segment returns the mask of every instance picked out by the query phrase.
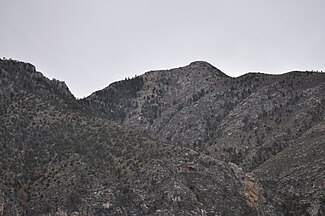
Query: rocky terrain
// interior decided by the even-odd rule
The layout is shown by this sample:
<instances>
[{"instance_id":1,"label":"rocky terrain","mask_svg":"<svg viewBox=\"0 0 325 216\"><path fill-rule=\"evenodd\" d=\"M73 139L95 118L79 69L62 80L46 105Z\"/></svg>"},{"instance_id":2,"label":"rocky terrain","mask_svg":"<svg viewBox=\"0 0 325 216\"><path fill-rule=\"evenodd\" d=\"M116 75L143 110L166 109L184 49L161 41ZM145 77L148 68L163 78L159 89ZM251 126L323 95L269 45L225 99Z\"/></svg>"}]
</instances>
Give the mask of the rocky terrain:
<instances>
[{"instance_id":1,"label":"rocky terrain","mask_svg":"<svg viewBox=\"0 0 325 216\"><path fill-rule=\"evenodd\" d=\"M236 78L230 77L207 62L194 62L187 66L163 71L151 71L137 77L117 82L78 101L63 82L46 78L30 64L13 60L0 60L0 215L194 215L325 215L325 74L321 73L295 71L280 75L270 75L258 73L249 73Z\"/></svg>"}]
</instances>

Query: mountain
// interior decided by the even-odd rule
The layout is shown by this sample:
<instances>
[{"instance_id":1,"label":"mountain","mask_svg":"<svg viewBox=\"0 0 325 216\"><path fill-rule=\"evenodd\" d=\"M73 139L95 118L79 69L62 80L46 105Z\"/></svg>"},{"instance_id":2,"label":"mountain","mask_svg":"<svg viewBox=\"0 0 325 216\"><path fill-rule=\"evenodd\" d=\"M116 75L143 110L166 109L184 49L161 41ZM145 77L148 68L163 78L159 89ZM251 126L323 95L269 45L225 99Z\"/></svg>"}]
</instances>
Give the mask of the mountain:
<instances>
[{"instance_id":1,"label":"mountain","mask_svg":"<svg viewBox=\"0 0 325 216\"><path fill-rule=\"evenodd\" d=\"M151 71L137 77L114 83L82 100L77 100L62 81L46 79L32 64L11 60L0 60L0 215L324 215L325 211L325 142L324 99L325 74L296 71L281 75L271 75L251 73L235 78L230 77L207 62L197 61L187 66L169 70Z\"/></svg>"},{"instance_id":2,"label":"mountain","mask_svg":"<svg viewBox=\"0 0 325 216\"><path fill-rule=\"evenodd\" d=\"M258 73L250 73L237 78L229 77L206 62L195 62L185 67L164 71L153 71L132 79L114 83L106 88L92 94L82 101L95 113L99 116L107 118L144 132L153 138L165 142L170 142L197 150L221 159L242 165L246 170L251 171L265 161L285 148L304 134L307 130L323 121L325 100L325 74L321 73L301 72L296 71L281 75L269 75Z\"/></svg>"},{"instance_id":3,"label":"mountain","mask_svg":"<svg viewBox=\"0 0 325 216\"><path fill-rule=\"evenodd\" d=\"M229 77L216 68L205 62L194 62L187 66L170 70L149 72L136 78L115 83L100 91L95 92L82 101L95 113L99 116L111 119L132 128L142 131L154 139L164 142L171 142L211 156L222 161L235 163L246 172L255 174L265 182L264 187L280 200L290 198L282 198L288 193L299 201L299 205L305 206L319 206L324 210L324 192L314 194L314 191L323 191L322 181L324 174L325 145L322 136L324 122L325 94L325 74L321 73L295 71L280 75L270 75L259 73L249 73L236 78ZM278 190L274 191L274 183L283 181ZM291 210L297 207L281 203L280 205ZM301 167L301 175L296 176L295 167ZM296 162L292 162L297 155L306 155ZM313 133L318 134L312 139L306 139ZM268 173L271 167L278 173ZM301 192L302 185L306 186L305 191ZM309 168L316 170L310 174ZM278 161L282 155L282 164ZM126 97L126 92L133 92ZM278 175L287 177L279 179Z\"/></svg>"}]
</instances>

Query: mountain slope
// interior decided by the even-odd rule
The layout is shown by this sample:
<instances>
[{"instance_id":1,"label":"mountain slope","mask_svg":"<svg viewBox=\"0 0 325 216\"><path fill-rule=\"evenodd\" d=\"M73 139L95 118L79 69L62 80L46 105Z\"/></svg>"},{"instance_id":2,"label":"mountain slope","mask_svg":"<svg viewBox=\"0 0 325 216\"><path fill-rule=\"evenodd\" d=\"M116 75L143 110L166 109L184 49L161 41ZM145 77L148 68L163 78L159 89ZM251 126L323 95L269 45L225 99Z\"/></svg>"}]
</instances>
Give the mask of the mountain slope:
<instances>
[{"instance_id":1,"label":"mountain slope","mask_svg":"<svg viewBox=\"0 0 325 216\"><path fill-rule=\"evenodd\" d=\"M272 154L277 153L287 146L290 141L298 138L309 128L321 121L324 114L325 101L324 94L325 75L321 73L299 72L293 72L281 75L249 74L236 78L228 77L208 63L194 62L188 66L171 70L150 72L130 80L117 82L102 90L94 93L82 101L94 112L101 116L111 119L144 132L153 138L158 140L177 143L184 146L207 152L227 161L243 164L249 171L267 159L271 155L264 155L262 161L256 160L257 154L267 148L272 148ZM124 92L133 92L133 97L123 97ZM272 144L277 142L276 137L286 143ZM120 112L124 118L118 118ZM279 145L277 150L274 145Z\"/></svg>"},{"instance_id":2,"label":"mountain slope","mask_svg":"<svg viewBox=\"0 0 325 216\"><path fill-rule=\"evenodd\" d=\"M235 78L230 77L206 62L194 62L187 66L169 70L151 71L135 78L114 83L82 100L76 100L63 82L47 79L30 64L11 60L0 60L0 215L199 215L323 215L325 207L324 193L325 159L324 141L325 73L292 72L281 75L271 75L251 73Z\"/></svg>"},{"instance_id":3,"label":"mountain slope","mask_svg":"<svg viewBox=\"0 0 325 216\"><path fill-rule=\"evenodd\" d=\"M123 118L113 119L118 122L144 132L154 139L164 142L170 142L193 149L223 161L235 163L246 172L258 173L257 179L261 178L263 183L265 178L272 179L273 183L282 181L277 176L260 174L267 173L269 168L276 163L278 155L284 155L286 151L292 153L285 159L290 161L293 155L305 154L304 148L318 148L320 157L325 158L325 150L319 147L322 143L322 136L318 136L306 142L299 142L319 125L324 123L325 111L325 74L321 73L295 71L280 75L270 75L258 73L251 73L235 78L229 77L214 67L204 62L194 62L187 66L170 70L149 72L132 80L123 81L113 84L102 90L98 91L81 101L100 116L112 119L107 113L105 107L109 104L118 104L117 110L123 110ZM311 198L308 194L313 193L314 188L308 187L301 193L299 187L294 187L292 192L283 178L281 190L267 190L276 186L271 184L262 185L270 194L272 205L277 206L281 209L292 209L291 205L282 194L289 193L299 197L305 202L305 212L318 202L316 212L324 207L324 194L318 194L316 198ZM118 85L124 85L128 89L128 83L133 82L137 80L142 84L137 86L134 95L128 99L126 103L121 99L112 100L111 91ZM324 170L317 165L320 161L310 156L309 161L313 167L318 167L320 176L324 175ZM302 185L310 185L302 175L291 177ZM302 168L301 172L309 176L308 166ZM283 172L288 172L299 164L297 164ZM118 112L111 108L110 113ZM284 159L281 163L287 163Z\"/></svg>"},{"instance_id":4,"label":"mountain slope","mask_svg":"<svg viewBox=\"0 0 325 216\"><path fill-rule=\"evenodd\" d=\"M232 167L226 163L184 147L155 141L134 130L95 116L91 113L72 96L67 87L60 82L49 80L37 71L29 64L10 60L0 60L1 78L0 155L1 159L0 194L0 215L139 215L183 215L212 214L257 215L257 209L245 195L245 189L240 179L235 174Z\"/></svg>"},{"instance_id":5,"label":"mountain slope","mask_svg":"<svg viewBox=\"0 0 325 216\"><path fill-rule=\"evenodd\" d=\"M325 123L324 121L312 127L290 146L264 163L255 170L254 173L263 185L265 190L269 191L269 194L277 194L284 203L281 203L282 211L289 215L318 215L325 215L325 192L324 188L325 170L325 159L324 155L325 143Z\"/></svg>"}]
</instances>

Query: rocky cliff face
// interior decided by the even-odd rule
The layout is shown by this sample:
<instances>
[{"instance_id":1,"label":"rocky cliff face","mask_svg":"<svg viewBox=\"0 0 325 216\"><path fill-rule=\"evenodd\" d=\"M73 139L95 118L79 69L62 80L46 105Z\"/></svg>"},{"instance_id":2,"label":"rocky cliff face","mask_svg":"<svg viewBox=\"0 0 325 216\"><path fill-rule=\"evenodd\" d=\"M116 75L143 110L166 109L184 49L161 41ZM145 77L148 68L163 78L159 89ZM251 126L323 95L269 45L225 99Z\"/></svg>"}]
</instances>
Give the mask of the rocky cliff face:
<instances>
[{"instance_id":1,"label":"rocky cliff face","mask_svg":"<svg viewBox=\"0 0 325 216\"><path fill-rule=\"evenodd\" d=\"M325 213L324 174L325 155L324 128L324 91L325 75L320 73L293 72L282 75L249 74L236 78L229 77L213 66L205 62L194 62L187 66L165 71L152 71L138 77L114 83L82 100L76 100L63 82L47 79L30 64L11 60L0 60L0 215L321 215Z\"/></svg>"}]
</instances>

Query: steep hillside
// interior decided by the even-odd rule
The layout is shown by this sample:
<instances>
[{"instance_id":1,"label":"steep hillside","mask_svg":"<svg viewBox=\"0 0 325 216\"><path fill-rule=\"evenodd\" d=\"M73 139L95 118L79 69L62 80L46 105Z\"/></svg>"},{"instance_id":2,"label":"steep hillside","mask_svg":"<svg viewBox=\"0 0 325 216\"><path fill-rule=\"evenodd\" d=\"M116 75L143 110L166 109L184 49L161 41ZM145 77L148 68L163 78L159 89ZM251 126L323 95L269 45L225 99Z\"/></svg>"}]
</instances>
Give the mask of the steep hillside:
<instances>
[{"instance_id":1,"label":"steep hillside","mask_svg":"<svg viewBox=\"0 0 325 216\"><path fill-rule=\"evenodd\" d=\"M268 194L277 195L279 200L281 200L282 211L287 215L325 215L325 157L324 153L325 145L325 123L324 121L307 130L303 135L292 144L257 168L254 173L263 185ZM272 205L280 205L277 202ZM274 197L272 197L273 203L274 201Z\"/></svg>"},{"instance_id":2,"label":"steep hillside","mask_svg":"<svg viewBox=\"0 0 325 216\"><path fill-rule=\"evenodd\" d=\"M50 81L29 64L10 60L0 60L0 91L1 95L0 136L0 215L196 215L200 214L219 215L256 215L260 208L273 213L273 208L262 202L264 196L261 191L257 199L251 201L245 193L247 190L231 165L184 147L155 141L136 131L93 115L75 99L63 83L55 80ZM256 206L257 201L261 202L260 206Z\"/></svg>"},{"instance_id":3,"label":"steep hillside","mask_svg":"<svg viewBox=\"0 0 325 216\"><path fill-rule=\"evenodd\" d=\"M271 161L275 161L278 156L295 150L293 154L305 154L304 148L319 148L319 154L321 158L325 158L325 150L318 145L322 145L322 136L316 136L315 139L300 143L301 139L320 124L324 124L325 110L325 74L321 73L295 71L280 75L270 75L258 73L251 73L235 78L229 77L211 65L205 62L194 62L187 66L164 71L152 71L133 79L115 83L100 91L94 93L82 101L87 106L100 116L114 120L128 126L144 132L154 139L164 142L171 142L211 156L222 161L235 163L246 172L253 172L257 169L261 171L261 167L265 168L264 172L268 172ZM283 184L280 190L269 192L278 200L277 206L289 209L291 204L283 200L282 194L289 192L302 198L308 207L318 202L324 209L323 194L312 200L308 198L308 194L313 193L314 188L306 186L307 189L300 193L299 187L294 188L292 192L283 178ZM135 93L125 101L119 97L113 99L112 92L117 91L121 94L125 90L116 86L124 86L127 90L136 79L138 83ZM303 185L309 183L300 174L291 178ZM313 157L308 157L309 161L316 166L320 161ZM110 116L123 111L123 118L114 117ZM301 172L309 174L308 167L304 167ZM106 109L107 106L111 106L115 104L116 109ZM324 175L324 169L320 169L318 175ZM263 175L274 180L276 176ZM276 186L267 184L266 188ZM305 146L298 148L299 144ZM286 160L291 160L291 155ZM284 172L289 172L292 168ZM324 189L324 185L319 189ZM317 166L321 168L325 166Z\"/></svg>"},{"instance_id":4,"label":"steep hillside","mask_svg":"<svg viewBox=\"0 0 325 216\"><path fill-rule=\"evenodd\" d=\"M206 95L216 92L224 92L228 88L227 83L232 79L213 66L205 62L193 62L189 66L163 71L156 71L148 72L141 76L128 80L117 82L100 91L94 93L82 101L99 115L138 129L146 132L151 136L155 138L159 137L163 141L171 141L175 143L181 142L189 147L193 147L204 136L196 136L197 134L191 132L199 129L202 116L210 114L209 110L199 110L200 101ZM192 109L197 111L193 114ZM121 118L117 117L124 116ZM123 96L128 95L128 97Z\"/></svg>"},{"instance_id":5,"label":"steep hillside","mask_svg":"<svg viewBox=\"0 0 325 216\"><path fill-rule=\"evenodd\" d=\"M214 155L221 159L243 165L249 170L253 169L272 155L279 152L300 136L311 127L323 120L325 104L325 74L321 73L301 72L292 72L281 75L271 75L252 73L236 78L230 78L217 69L205 62L195 62L185 67L164 71L153 71L130 80L117 82L102 90L94 93L82 101L99 115L103 116L145 132L155 139L175 143Z\"/></svg>"}]
</instances>

